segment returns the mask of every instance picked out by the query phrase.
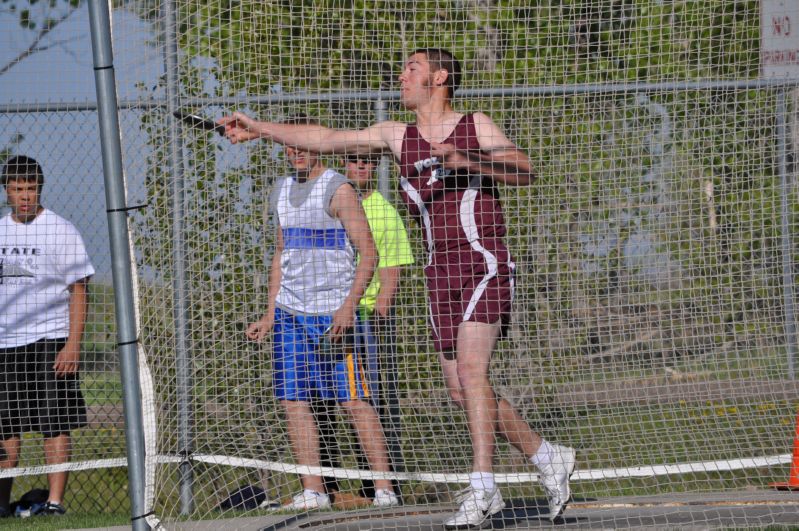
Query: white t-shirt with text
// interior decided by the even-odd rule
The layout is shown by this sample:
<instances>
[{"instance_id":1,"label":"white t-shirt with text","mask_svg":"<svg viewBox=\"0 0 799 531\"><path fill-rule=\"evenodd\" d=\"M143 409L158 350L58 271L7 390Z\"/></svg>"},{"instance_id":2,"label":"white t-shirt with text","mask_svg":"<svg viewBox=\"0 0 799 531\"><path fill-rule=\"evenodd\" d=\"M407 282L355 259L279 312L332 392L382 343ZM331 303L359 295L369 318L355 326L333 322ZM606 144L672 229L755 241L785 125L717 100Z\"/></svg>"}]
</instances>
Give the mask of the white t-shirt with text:
<instances>
[{"instance_id":1,"label":"white t-shirt with text","mask_svg":"<svg viewBox=\"0 0 799 531\"><path fill-rule=\"evenodd\" d=\"M93 275L94 271L81 235L71 223L49 210L44 210L30 223L20 223L13 220L10 213L0 219L0 348L9 348L27 345L42 339L56 339L69 337L69 285Z\"/></svg>"}]
</instances>

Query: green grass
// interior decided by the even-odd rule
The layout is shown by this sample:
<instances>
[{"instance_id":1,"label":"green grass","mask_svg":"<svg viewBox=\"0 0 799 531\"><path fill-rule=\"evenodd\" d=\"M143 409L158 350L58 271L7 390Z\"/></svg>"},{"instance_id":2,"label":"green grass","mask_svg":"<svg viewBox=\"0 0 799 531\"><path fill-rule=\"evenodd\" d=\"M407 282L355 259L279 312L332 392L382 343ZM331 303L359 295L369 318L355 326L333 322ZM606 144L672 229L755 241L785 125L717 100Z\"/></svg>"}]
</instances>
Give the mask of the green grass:
<instances>
[{"instance_id":1,"label":"green grass","mask_svg":"<svg viewBox=\"0 0 799 531\"><path fill-rule=\"evenodd\" d=\"M129 509L127 468L107 468L75 471L70 473L64 503L69 512L68 516L76 515L113 515L126 514ZM106 428L92 429L86 428L73 432L73 461L125 457L124 431L116 428ZM23 439L23 449L20 460L20 466L35 466L43 463L41 436L37 434L24 434ZM35 488L47 489L47 481L44 475L15 477L11 499L16 501L26 492ZM3 520L0 524L0 529L4 529L5 524L11 520Z\"/></svg>"},{"instance_id":2,"label":"green grass","mask_svg":"<svg viewBox=\"0 0 799 531\"><path fill-rule=\"evenodd\" d=\"M582 464L590 463L592 468L613 468L630 465L700 461L789 452L796 405L785 401L733 400L646 405L623 403L605 407L559 408L547 401L548 394L557 393L557 386L537 386L535 398L524 399L525 415L545 437L577 446ZM567 383L625 380L640 386L640 380L663 378L664 366L708 380L769 379L784 375L785 355L780 348L752 350L747 341L729 348L697 356L685 355L662 359L640 359L631 355L616 363L593 363L571 369ZM785 480L788 471L786 466L766 469L578 482L573 485L576 499L587 499L619 496L761 488L771 481ZM468 452L458 452L457 448L468 448L468 437L462 416L453 410L448 418L439 412L418 411L412 403L407 410L416 422L404 425L405 461L412 463L437 462L448 470L468 470ZM93 369L81 376L86 401L91 405L121 404L122 387L114 364L115 342L111 288L97 287L84 346ZM68 506L72 517L81 511L81 525L58 524L62 527L93 527L89 520L105 510L111 520L98 522L98 526L127 525L127 484L124 469L77 472L70 479ZM221 487L257 483L256 473L228 467L197 464L194 517L222 518L215 508L227 492ZM268 372L268 361L229 363L228 358L212 358L223 366L207 380L220 383L196 390L197 403L216 402L237 407L238 400L226 386L236 381L235 391L258 397L264 390L256 384L243 390L238 370L247 375ZM438 396L435 382L440 376L437 360L408 357L404 392L424 402ZM117 457L124 446L123 431L107 428L81 434L76 446L85 455ZM162 474L159 479L157 509L159 515L179 520L176 509L177 487L171 474ZM285 498L300 488L295 475L274 474L269 497ZM244 440L260 444L260 438L235 430L223 434L233 447L220 449L215 442L213 453L241 453ZM526 466L503 444L499 444L498 471L509 472ZM408 503L426 503L431 485L411 483L402 486ZM541 489L535 484L507 488L509 498L541 498ZM516 358L498 356L496 374L514 374ZM521 374L522 381L509 380L509 387L529 384ZM244 426L256 429L258 424L241 421ZM449 441L429 445L417 441ZM292 461L289 455L281 455L278 460ZM226 423L213 424L224 432ZM514 349L506 343L503 352ZM14 489L17 498L24 490ZM343 481L345 491L351 485Z\"/></svg>"},{"instance_id":3,"label":"green grass","mask_svg":"<svg viewBox=\"0 0 799 531\"><path fill-rule=\"evenodd\" d=\"M69 514L64 518L6 519L0 521L0 529L47 529L104 527L129 524L129 507L126 468L77 471L70 473L65 502ZM89 313L82 344L81 386L88 406L108 406L122 404L122 386L117 368L113 294L112 286L93 283L89 293ZM124 430L111 426L78 429L72 433L74 461L125 457ZM23 445L20 460L20 467L40 465L44 463L41 435L29 433L23 435ZM19 477L15 479L11 500L16 500L29 490L35 488L48 488L45 475Z\"/></svg>"},{"instance_id":4,"label":"green grass","mask_svg":"<svg viewBox=\"0 0 799 531\"><path fill-rule=\"evenodd\" d=\"M122 404L122 387L118 370L113 288L109 285L96 283L91 285L89 293L89 310L82 342L81 386L87 405Z\"/></svg>"},{"instance_id":5,"label":"green grass","mask_svg":"<svg viewBox=\"0 0 799 531\"><path fill-rule=\"evenodd\" d=\"M73 514L69 514L59 517L54 516L44 517L34 517L22 519L16 518L9 518L0 520L0 527L4 530L46 531L65 529L97 528L101 529L116 526L130 526L130 516L126 514Z\"/></svg>"},{"instance_id":6,"label":"green grass","mask_svg":"<svg viewBox=\"0 0 799 531\"><path fill-rule=\"evenodd\" d=\"M123 391L119 373L102 372L100 373L89 373L81 376L81 385L83 393L87 406L114 404L122 404Z\"/></svg>"},{"instance_id":7,"label":"green grass","mask_svg":"<svg viewBox=\"0 0 799 531\"><path fill-rule=\"evenodd\" d=\"M92 352L115 351L116 331L113 287L105 284L93 283L89 289L88 312L82 341L84 350Z\"/></svg>"}]
</instances>

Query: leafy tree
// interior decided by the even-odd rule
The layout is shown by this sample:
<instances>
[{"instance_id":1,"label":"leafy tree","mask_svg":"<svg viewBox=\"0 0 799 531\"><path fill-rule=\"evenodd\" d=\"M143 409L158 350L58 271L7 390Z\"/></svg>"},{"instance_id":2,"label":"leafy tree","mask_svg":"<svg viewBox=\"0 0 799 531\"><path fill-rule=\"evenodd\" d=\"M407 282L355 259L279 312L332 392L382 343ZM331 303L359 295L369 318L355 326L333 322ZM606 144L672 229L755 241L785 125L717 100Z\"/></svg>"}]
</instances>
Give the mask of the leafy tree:
<instances>
[{"instance_id":1,"label":"leafy tree","mask_svg":"<svg viewBox=\"0 0 799 531\"><path fill-rule=\"evenodd\" d=\"M13 155L19 145L24 139L24 135L18 133L13 135L7 145L0 149L0 165L4 164L7 159Z\"/></svg>"},{"instance_id":2,"label":"leafy tree","mask_svg":"<svg viewBox=\"0 0 799 531\"><path fill-rule=\"evenodd\" d=\"M58 26L74 14L81 6L83 0L51 0L41 3L37 0L30 0L23 2L15 0L0 0L6 13L17 13L20 27L26 31L19 35L25 36L26 40L30 39L26 47L19 52L15 57L0 67L0 75L4 74L15 65L33 54L47 50L55 46L63 45L78 37L52 42L45 45L45 38Z\"/></svg>"}]
</instances>

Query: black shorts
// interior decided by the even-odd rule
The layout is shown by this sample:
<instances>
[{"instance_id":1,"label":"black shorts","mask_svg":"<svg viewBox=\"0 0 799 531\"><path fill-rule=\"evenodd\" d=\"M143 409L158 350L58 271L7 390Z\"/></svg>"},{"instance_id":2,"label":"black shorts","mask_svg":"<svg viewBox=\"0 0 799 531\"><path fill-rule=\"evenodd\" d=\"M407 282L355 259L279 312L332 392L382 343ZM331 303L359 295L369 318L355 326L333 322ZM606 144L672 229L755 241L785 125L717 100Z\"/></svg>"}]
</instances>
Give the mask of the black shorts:
<instances>
[{"instance_id":1,"label":"black shorts","mask_svg":"<svg viewBox=\"0 0 799 531\"><path fill-rule=\"evenodd\" d=\"M87 419L85 402L81 392L78 374L61 377L56 377L53 367L57 355L65 344L65 339L44 339L28 345L12 348L0 349L0 441L19 436L22 432L40 432L46 437L56 436L86 425Z\"/></svg>"}]
</instances>

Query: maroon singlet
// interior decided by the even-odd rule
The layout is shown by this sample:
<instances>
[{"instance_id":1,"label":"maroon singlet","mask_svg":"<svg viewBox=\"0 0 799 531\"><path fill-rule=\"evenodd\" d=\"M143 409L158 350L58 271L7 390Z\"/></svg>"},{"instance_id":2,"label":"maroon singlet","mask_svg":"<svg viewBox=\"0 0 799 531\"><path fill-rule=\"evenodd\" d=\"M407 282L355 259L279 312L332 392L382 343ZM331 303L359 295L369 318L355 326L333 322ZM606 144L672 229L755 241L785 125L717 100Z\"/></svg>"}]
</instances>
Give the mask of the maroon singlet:
<instances>
[{"instance_id":1,"label":"maroon singlet","mask_svg":"<svg viewBox=\"0 0 799 531\"><path fill-rule=\"evenodd\" d=\"M433 337L437 350L446 351L455 348L458 325L465 320L493 324L499 320L508 323L513 292L513 262L503 239L506 229L498 192L491 179L465 172L452 172L443 168L431 153L431 144L420 135L415 123L407 126L403 140L400 163L401 195L412 215L416 217L424 233L429 255L425 272L430 298ZM480 151L472 114L465 114L444 143L453 144L463 151Z\"/></svg>"}]
</instances>

